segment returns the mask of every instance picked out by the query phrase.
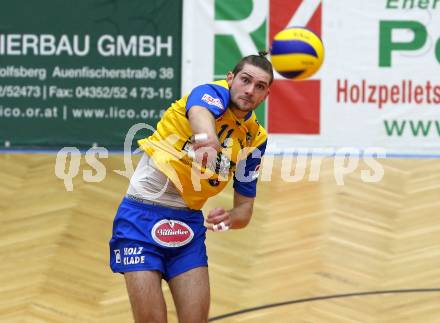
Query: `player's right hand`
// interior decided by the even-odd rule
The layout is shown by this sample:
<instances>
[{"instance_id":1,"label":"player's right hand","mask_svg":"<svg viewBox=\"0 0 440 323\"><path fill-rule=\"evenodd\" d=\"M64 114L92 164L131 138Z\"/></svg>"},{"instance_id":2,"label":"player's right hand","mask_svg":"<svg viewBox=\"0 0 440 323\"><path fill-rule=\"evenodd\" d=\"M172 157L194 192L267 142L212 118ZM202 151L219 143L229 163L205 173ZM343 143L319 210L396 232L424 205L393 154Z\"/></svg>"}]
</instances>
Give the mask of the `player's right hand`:
<instances>
[{"instance_id":1,"label":"player's right hand","mask_svg":"<svg viewBox=\"0 0 440 323\"><path fill-rule=\"evenodd\" d=\"M217 154L221 149L219 141L216 135L212 135L205 133L200 133L198 134L194 134L191 138L192 146L194 152L192 158L204 167L208 165L217 160Z\"/></svg>"}]
</instances>

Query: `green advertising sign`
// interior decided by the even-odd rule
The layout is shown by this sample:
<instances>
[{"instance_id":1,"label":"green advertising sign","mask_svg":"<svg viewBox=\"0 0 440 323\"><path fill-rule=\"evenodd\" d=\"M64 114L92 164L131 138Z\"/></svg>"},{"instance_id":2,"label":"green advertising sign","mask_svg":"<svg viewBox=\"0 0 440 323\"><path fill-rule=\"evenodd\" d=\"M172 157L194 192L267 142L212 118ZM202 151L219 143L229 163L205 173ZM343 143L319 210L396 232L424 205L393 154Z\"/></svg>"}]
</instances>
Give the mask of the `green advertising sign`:
<instances>
[{"instance_id":1,"label":"green advertising sign","mask_svg":"<svg viewBox=\"0 0 440 323\"><path fill-rule=\"evenodd\" d=\"M122 149L125 135L132 125L141 122L155 126L162 113L172 101L180 96L180 73L182 1L157 0L153 2L136 0L127 2L114 1L66 0L43 0L36 2L18 0L5 3L0 12L0 145L7 147L30 147L59 148L65 146L88 147L95 145L115 149Z\"/></svg>"}]
</instances>

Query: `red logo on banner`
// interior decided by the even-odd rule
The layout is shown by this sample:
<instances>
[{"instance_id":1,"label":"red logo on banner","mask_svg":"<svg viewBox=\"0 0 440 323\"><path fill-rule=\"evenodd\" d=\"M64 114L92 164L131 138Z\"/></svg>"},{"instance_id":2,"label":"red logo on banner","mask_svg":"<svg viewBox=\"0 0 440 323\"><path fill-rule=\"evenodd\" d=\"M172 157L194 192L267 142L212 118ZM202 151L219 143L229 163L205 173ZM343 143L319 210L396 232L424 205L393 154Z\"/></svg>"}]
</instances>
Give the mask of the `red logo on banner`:
<instances>
[{"instance_id":1,"label":"red logo on banner","mask_svg":"<svg viewBox=\"0 0 440 323\"><path fill-rule=\"evenodd\" d=\"M152 238L159 244L163 246L170 247L179 247L185 245L191 241L194 235L192 229L185 223L180 221L172 220L161 220L154 225L151 231Z\"/></svg>"},{"instance_id":2,"label":"red logo on banner","mask_svg":"<svg viewBox=\"0 0 440 323\"><path fill-rule=\"evenodd\" d=\"M271 87L271 94L268 100L268 127L269 133L300 134L320 134L320 95L321 81L317 80L313 80L293 81L285 79L275 79ZM292 0L288 1L280 0L270 0L269 35L269 43L272 40L276 33L288 27L289 22L304 0ZM321 36L321 28L322 6L320 3L306 26Z\"/></svg>"}]
</instances>

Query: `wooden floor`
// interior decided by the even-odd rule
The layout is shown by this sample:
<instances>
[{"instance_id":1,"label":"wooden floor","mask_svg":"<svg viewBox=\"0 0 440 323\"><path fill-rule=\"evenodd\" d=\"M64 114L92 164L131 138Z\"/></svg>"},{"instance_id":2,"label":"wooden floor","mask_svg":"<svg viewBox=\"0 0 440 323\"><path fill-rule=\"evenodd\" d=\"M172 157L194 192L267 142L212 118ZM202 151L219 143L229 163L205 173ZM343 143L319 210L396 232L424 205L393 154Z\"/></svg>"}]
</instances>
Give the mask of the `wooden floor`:
<instances>
[{"instance_id":1,"label":"wooden floor","mask_svg":"<svg viewBox=\"0 0 440 323\"><path fill-rule=\"evenodd\" d=\"M248 322L367 323L440 322L440 160L381 160L385 175L379 183L366 183L361 180L361 171L370 169L363 161L353 174L344 177L345 186L336 184L333 158L324 159L318 180L314 174L310 181L309 162L303 179L295 182L285 182L292 168L278 158L274 161L272 179L268 180L270 159L264 164L253 220L245 230L223 233L209 233L207 238L212 291L211 318L248 308L254 310L224 318L218 322ZM0 322L133 322L122 276L111 272L108 266L108 245L114 213L129 181L113 171L124 169L122 156L111 156L103 161L108 175L102 182L92 183L83 180L81 171L92 169L82 160L80 171L73 182L73 192L67 192L62 181L54 175L55 155L18 155L2 154L0 161ZM230 206L232 202L231 188L206 204L205 210L218 206ZM170 322L177 322L168 288L164 285Z\"/></svg>"}]
</instances>

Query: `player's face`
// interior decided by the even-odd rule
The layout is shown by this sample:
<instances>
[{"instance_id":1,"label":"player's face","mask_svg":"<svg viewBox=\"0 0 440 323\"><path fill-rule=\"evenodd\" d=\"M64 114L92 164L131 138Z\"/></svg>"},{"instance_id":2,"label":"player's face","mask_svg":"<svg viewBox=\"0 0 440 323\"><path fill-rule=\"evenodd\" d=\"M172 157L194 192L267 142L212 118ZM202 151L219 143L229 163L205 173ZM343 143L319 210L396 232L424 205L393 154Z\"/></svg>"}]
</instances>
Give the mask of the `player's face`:
<instances>
[{"instance_id":1,"label":"player's face","mask_svg":"<svg viewBox=\"0 0 440 323\"><path fill-rule=\"evenodd\" d=\"M230 89L231 100L230 105L231 110L240 118L245 117L248 112L254 110L266 98L269 93L269 88L271 76L264 70L256 66L249 64L245 64L242 70L235 75L232 72L228 72L227 79Z\"/></svg>"}]
</instances>

